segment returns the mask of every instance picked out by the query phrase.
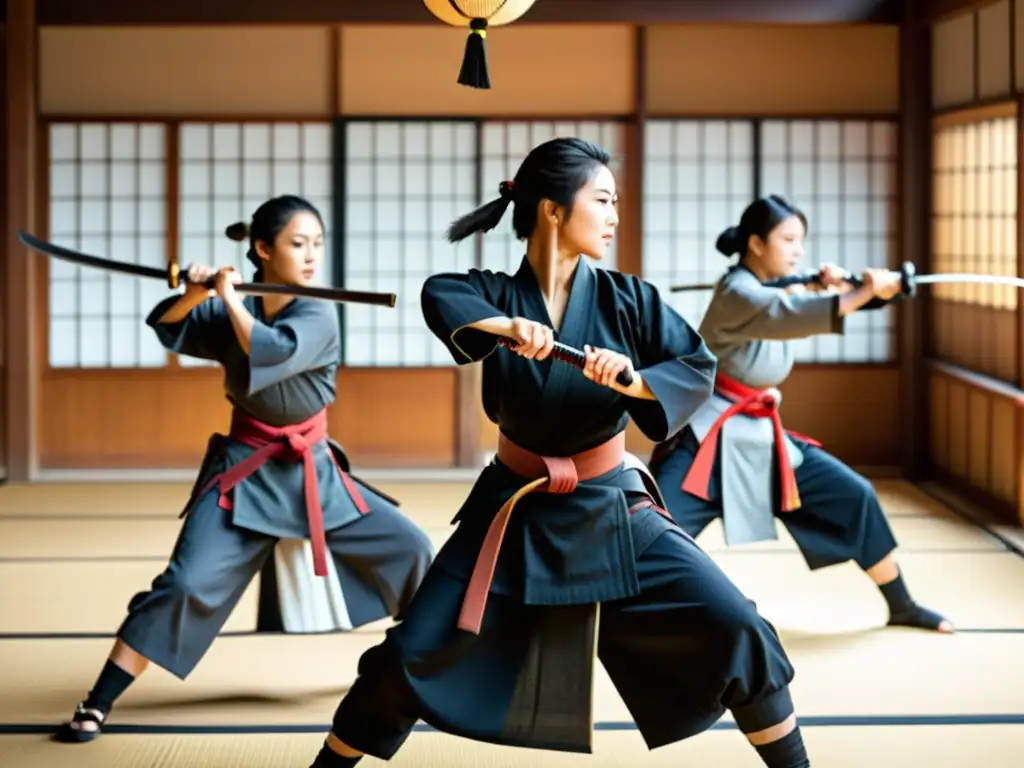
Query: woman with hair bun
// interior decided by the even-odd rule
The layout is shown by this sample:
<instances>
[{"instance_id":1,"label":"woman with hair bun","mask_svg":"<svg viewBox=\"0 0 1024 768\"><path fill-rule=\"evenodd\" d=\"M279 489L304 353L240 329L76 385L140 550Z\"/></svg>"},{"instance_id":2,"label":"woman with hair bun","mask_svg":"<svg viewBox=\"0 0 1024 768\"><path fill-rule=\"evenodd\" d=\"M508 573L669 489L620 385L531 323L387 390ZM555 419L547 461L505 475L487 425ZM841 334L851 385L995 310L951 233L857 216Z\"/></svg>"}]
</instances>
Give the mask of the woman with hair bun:
<instances>
[{"instance_id":1,"label":"woman with hair bun","mask_svg":"<svg viewBox=\"0 0 1024 768\"><path fill-rule=\"evenodd\" d=\"M777 538L775 516L786 526L812 570L853 560L876 583L888 605L889 624L952 633L952 625L944 617L917 604L910 595L892 553L897 544L870 482L823 450L817 442L793 433L784 434L778 413L781 397L778 390L794 365L792 341L820 334L843 334L845 318L855 311L884 306L900 292L900 274L884 269L866 269L863 287L854 288L842 280L843 271L828 265L821 270L819 290L798 291L766 287L763 282L793 274L803 254L807 223L805 215L781 197L772 196L750 203L737 225L722 232L716 247L727 258L739 253L740 259L719 282L699 330L719 362L714 396L699 410L680 434L656 447L650 464L675 521L694 538L716 517L722 517L728 546Z\"/></svg>"},{"instance_id":2,"label":"woman with hair bun","mask_svg":"<svg viewBox=\"0 0 1024 768\"><path fill-rule=\"evenodd\" d=\"M114 702L152 662L184 680L199 662L279 539L310 539L315 575L326 578L330 553L352 627L404 614L433 557L432 543L386 496L348 475L348 461L341 447L328 437L326 409L334 402L341 335L335 306L323 301L276 295L240 297L233 288L242 279L236 270L192 265L185 293L162 300L146 319L168 351L218 362L224 367L224 388L233 409L230 433L212 435L169 564L146 591L133 597L108 659L92 690L55 736L60 742L86 742L99 736ZM233 224L225 233L235 241L249 240L248 258L256 268L256 280L272 284L309 285L323 258L324 228L318 209L301 197L283 196L268 200L255 211L251 225ZM203 284L212 276L215 296Z\"/></svg>"}]
</instances>

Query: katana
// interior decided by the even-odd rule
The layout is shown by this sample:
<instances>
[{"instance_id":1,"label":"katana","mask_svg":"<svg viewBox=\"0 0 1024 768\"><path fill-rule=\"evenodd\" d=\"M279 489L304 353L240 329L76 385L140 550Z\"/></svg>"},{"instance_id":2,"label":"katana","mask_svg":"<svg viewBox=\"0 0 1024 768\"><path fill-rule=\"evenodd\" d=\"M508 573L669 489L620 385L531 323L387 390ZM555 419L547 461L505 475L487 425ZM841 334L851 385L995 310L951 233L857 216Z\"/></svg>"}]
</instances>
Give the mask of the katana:
<instances>
[{"instance_id":1,"label":"katana","mask_svg":"<svg viewBox=\"0 0 1024 768\"><path fill-rule=\"evenodd\" d=\"M45 255L79 265L139 277L164 280L172 290L189 283L187 274L188 268L181 269L176 261L171 261L165 269L123 262L86 254L47 242L23 231L18 231L19 240L26 246ZM240 283L233 286L238 293L258 295L285 295L318 299L342 303L350 303L389 307L395 307L396 295L392 293L363 292L331 287L304 286L257 283ZM216 281L212 278L203 283L205 287L212 289Z\"/></svg>"},{"instance_id":2,"label":"katana","mask_svg":"<svg viewBox=\"0 0 1024 768\"><path fill-rule=\"evenodd\" d=\"M901 279L901 296L912 297L916 295L918 286L944 283L949 284L965 283L999 285L1004 285L1024 288L1024 278L1012 276L960 273L917 274L914 264L908 261L903 263L897 271ZM767 287L783 288L795 285L807 285L821 282L820 272L808 272L801 274L788 276L761 283ZM717 287L717 283L674 285L669 290L673 292L712 290ZM863 278L848 272L841 279L855 287L861 287L864 283Z\"/></svg>"}]
</instances>

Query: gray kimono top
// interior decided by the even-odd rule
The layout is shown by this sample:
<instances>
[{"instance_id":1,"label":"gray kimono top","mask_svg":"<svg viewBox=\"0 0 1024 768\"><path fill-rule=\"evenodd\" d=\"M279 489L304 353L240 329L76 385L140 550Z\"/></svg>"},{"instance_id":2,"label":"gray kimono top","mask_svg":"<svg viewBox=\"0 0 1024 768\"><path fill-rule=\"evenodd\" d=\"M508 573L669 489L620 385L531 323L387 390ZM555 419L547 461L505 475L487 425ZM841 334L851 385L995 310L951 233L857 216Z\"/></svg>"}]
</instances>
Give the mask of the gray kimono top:
<instances>
[{"instance_id":1,"label":"gray kimono top","mask_svg":"<svg viewBox=\"0 0 1024 768\"><path fill-rule=\"evenodd\" d=\"M159 318L181 297L174 295L157 304L146 319L168 351L218 362L224 367L224 391L230 403L264 424L279 427L304 422L334 403L341 346L338 314L332 303L297 297L271 319L266 319L261 298L248 295L243 302L255 319L248 356L238 342L223 300L216 296L197 306L179 323L158 323ZM302 462L270 459L233 489L233 524L277 538L309 538ZM361 514L347 491L326 439L313 447L325 531L332 530L359 518ZM208 478L249 457L256 449L229 438L211 442L196 488Z\"/></svg>"},{"instance_id":2,"label":"gray kimono top","mask_svg":"<svg viewBox=\"0 0 1024 768\"><path fill-rule=\"evenodd\" d=\"M728 271L717 286L699 330L710 350L717 358L720 373L748 387L762 389L781 386L793 368L792 341L819 334L844 333L844 318L838 314L839 295L826 293L789 293L782 289L764 287L752 272L745 267L737 265ZM773 462L776 448L770 419L738 415L729 419L722 427L718 452L721 469L720 491L726 542L731 545L778 538L774 521ZM716 393L692 418L690 425L698 441L702 440L719 417L733 402ZM794 471L802 462L802 452L790 439L785 437L787 452Z\"/></svg>"}]
</instances>

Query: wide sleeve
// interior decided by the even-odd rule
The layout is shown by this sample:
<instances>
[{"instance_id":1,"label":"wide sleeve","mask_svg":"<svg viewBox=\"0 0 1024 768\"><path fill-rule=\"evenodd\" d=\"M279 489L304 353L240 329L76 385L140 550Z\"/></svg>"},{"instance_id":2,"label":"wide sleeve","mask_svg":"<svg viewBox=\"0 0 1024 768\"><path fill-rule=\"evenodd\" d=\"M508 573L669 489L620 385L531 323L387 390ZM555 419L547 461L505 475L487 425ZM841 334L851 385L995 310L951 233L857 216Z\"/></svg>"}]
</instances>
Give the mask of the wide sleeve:
<instances>
[{"instance_id":1,"label":"wide sleeve","mask_svg":"<svg viewBox=\"0 0 1024 768\"><path fill-rule=\"evenodd\" d=\"M249 356L250 373L249 380L249 396L298 374L340 362L340 330L337 312L333 306L325 302L296 300L294 310L270 325L256 320L251 334Z\"/></svg>"},{"instance_id":2,"label":"wide sleeve","mask_svg":"<svg viewBox=\"0 0 1024 768\"><path fill-rule=\"evenodd\" d=\"M657 399L626 398L628 412L645 436L655 442L666 440L680 431L713 394L717 361L699 334L671 307L663 301L654 286L636 278L636 308L639 321L637 337L637 371Z\"/></svg>"},{"instance_id":3,"label":"wide sleeve","mask_svg":"<svg viewBox=\"0 0 1024 768\"><path fill-rule=\"evenodd\" d=\"M445 346L458 365L481 361L495 350L498 341L495 335L468 326L485 319L508 316L499 306L506 275L480 270L471 270L466 273L444 273L433 275L425 281L421 293L421 306L425 322L429 329Z\"/></svg>"},{"instance_id":4,"label":"wide sleeve","mask_svg":"<svg viewBox=\"0 0 1024 768\"><path fill-rule=\"evenodd\" d=\"M782 289L766 287L753 280L736 279L728 282L713 299L713 317L718 319L716 330L739 340L794 340L822 334L841 334L844 330L844 319L839 313L840 295L808 292L790 293Z\"/></svg>"},{"instance_id":5,"label":"wide sleeve","mask_svg":"<svg viewBox=\"0 0 1024 768\"><path fill-rule=\"evenodd\" d=\"M218 297L211 298L192 308L188 315L177 323L162 323L158 320L180 299L181 295L172 295L163 300L154 307L146 318L147 325L153 329L159 341L167 350L179 354L207 360L219 361L223 347L225 325L228 321L223 303Z\"/></svg>"}]
</instances>

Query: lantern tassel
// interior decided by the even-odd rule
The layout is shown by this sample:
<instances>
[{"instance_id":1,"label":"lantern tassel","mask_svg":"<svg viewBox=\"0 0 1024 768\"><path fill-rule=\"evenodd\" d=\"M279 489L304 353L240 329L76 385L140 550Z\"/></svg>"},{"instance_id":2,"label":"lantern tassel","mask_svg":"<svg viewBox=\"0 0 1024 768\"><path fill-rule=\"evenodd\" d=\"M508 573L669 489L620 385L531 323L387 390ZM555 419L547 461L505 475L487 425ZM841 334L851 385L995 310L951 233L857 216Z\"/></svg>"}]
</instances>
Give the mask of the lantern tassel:
<instances>
[{"instance_id":1,"label":"lantern tassel","mask_svg":"<svg viewBox=\"0 0 1024 768\"><path fill-rule=\"evenodd\" d=\"M464 57L458 79L460 85L481 89L490 89L491 85L489 75L485 42L487 26L487 19L475 18L470 21L471 32L467 40Z\"/></svg>"}]
</instances>

